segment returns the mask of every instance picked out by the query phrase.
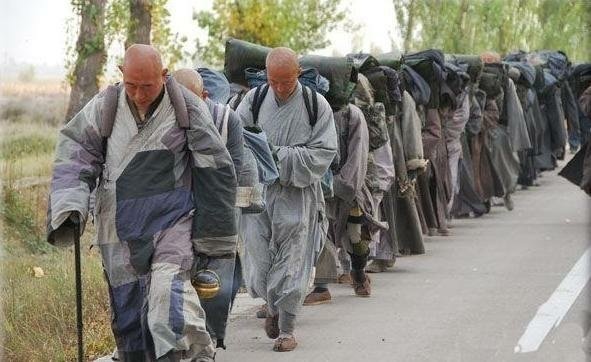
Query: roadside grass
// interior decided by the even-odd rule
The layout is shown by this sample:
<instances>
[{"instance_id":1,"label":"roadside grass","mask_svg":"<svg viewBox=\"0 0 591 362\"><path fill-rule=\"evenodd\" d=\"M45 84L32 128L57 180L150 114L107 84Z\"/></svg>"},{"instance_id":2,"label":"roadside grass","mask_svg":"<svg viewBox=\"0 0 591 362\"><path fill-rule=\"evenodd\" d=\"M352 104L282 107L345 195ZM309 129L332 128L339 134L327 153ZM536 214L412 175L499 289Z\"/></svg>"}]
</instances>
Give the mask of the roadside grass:
<instances>
[{"instance_id":1,"label":"roadside grass","mask_svg":"<svg viewBox=\"0 0 591 362\"><path fill-rule=\"evenodd\" d=\"M0 225L1 229L0 256L0 324L0 360L13 361L76 361L77 348L75 280L73 247L59 248L47 244L45 240L47 201L57 130L62 123L67 99L61 84L47 82L34 84L0 84ZM85 360L92 360L112 352L115 344L112 335L108 291L104 280L100 256L96 248L90 249L91 242L94 238L94 227L89 221L82 242L82 263Z\"/></svg>"},{"instance_id":2,"label":"roadside grass","mask_svg":"<svg viewBox=\"0 0 591 362\"><path fill-rule=\"evenodd\" d=\"M22 253L18 256L13 255L0 259L0 266L4 279L2 305L4 316L2 328L5 334L2 349L6 361L76 361L77 346L75 278L73 247L53 251L44 255L29 255ZM92 360L112 352L114 342L110 328L110 322L108 292L103 278L101 261L96 251L88 249L88 242L82 251L83 311L85 360ZM33 267L41 268L45 274L41 277L34 277Z\"/></svg>"}]
</instances>

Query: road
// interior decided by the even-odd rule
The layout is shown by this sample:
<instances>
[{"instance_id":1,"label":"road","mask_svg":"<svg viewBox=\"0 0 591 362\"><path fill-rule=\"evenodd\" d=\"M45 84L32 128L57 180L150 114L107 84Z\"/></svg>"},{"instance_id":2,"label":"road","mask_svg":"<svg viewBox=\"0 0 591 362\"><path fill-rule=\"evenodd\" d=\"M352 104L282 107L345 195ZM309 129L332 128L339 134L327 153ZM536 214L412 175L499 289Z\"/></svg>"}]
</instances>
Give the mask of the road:
<instances>
[{"instance_id":1,"label":"road","mask_svg":"<svg viewBox=\"0 0 591 362\"><path fill-rule=\"evenodd\" d=\"M590 309L589 260L579 262L579 269L573 268L589 247L589 200L584 193L553 172L547 172L540 180L541 186L517 192L514 198L516 208L511 212L495 206L489 214L477 219L453 220L452 236L426 238L426 255L399 258L392 271L373 276L373 296L368 299L355 297L350 287L331 284L332 303L303 308L296 330L299 347L291 353L272 352L273 341L264 336L263 321L254 317L255 305L262 304L244 295L240 297L228 329L227 344L229 349L219 351L216 361L440 361L586 361L582 347L583 317ZM555 313L565 317L553 329L547 322ZM522 354L526 344L535 350Z\"/></svg>"}]
</instances>

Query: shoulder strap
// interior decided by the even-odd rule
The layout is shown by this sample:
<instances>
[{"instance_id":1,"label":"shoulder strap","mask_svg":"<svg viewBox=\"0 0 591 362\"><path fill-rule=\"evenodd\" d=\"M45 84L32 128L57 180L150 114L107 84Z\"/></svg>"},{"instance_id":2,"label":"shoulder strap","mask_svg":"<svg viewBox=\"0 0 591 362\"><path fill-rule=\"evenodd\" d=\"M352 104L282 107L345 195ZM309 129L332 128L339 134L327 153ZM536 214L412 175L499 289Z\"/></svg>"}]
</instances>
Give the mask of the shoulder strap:
<instances>
[{"instance_id":1,"label":"shoulder strap","mask_svg":"<svg viewBox=\"0 0 591 362\"><path fill-rule=\"evenodd\" d=\"M255 91L254 97L251 106L253 117L253 123L256 125L258 121L258 117L260 109L268 91L269 86L267 84L263 84L263 85L258 86Z\"/></svg>"},{"instance_id":2,"label":"shoulder strap","mask_svg":"<svg viewBox=\"0 0 591 362\"><path fill-rule=\"evenodd\" d=\"M109 85L103 92L103 101L101 111L101 118L102 126L100 130L100 134L103 139L108 139L112 132L117 111L119 91L120 88L117 83L116 85Z\"/></svg>"},{"instance_id":3,"label":"shoulder strap","mask_svg":"<svg viewBox=\"0 0 591 362\"><path fill-rule=\"evenodd\" d=\"M226 105L224 108L224 112L222 120L221 128L221 132L220 133L223 143L226 144L228 139L228 121L231 110L230 106Z\"/></svg>"},{"instance_id":4,"label":"shoulder strap","mask_svg":"<svg viewBox=\"0 0 591 362\"><path fill-rule=\"evenodd\" d=\"M173 106L178 126L183 129L190 129L189 113L185 99L181 88L174 78L172 76L168 76L166 82L166 89L168 93L172 106Z\"/></svg>"},{"instance_id":5,"label":"shoulder strap","mask_svg":"<svg viewBox=\"0 0 591 362\"><path fill-rule=\"evenodd\" d=\"M304 102L309 118L310 127L314 128L317 121L318 115L318 105L317 92L307 86L303 86L302 89L303 90ZM310 104L309 93L311 93L312 105Z\"/></svg>"}]
</instances>

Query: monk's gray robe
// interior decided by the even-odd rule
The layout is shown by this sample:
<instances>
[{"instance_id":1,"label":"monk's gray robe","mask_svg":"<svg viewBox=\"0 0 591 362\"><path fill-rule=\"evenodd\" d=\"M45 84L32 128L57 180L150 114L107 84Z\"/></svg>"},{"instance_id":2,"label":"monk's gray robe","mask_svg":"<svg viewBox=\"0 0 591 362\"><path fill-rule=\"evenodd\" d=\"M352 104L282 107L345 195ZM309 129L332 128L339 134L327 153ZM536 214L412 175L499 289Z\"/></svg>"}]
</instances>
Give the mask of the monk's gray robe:
<instances>
[{"instance_id":1,"label":"monk's gray robe","mask_svg":"<svg viewBox=\"0 0 591 362\"><path fill-rule=\"evenodd\" d=\"M103 93L96 96L63 128L59 135L49 203L48 228L50 242L60 243L68 224L64 223L72 211L80 214L83 224L87 217L90 193L95 187L95 180L100 177L94 211L96 226L96 242L100 249L109 290L112 313L112 327L119 354L124 360L151 360L165 355L176 358L182 356L191 358L202 352L212 357L214 349L205 327L204 314L197 295L189 280L195 252L213 257L234 254L236 245L236 228L234 214L236 179L231 159L220 138L205 104L173 81L168 81L164 95L158 106L139 131L124 91L120 91L113 130L106 144L106 156L103 151L101 108L105 106ZM188 117L189 129L181 129L178 117ZM176 114L172 104L173 99L178 106Z\"/></svg>"},{"instance_id":2,"label":"monk's gray robe","mask_svg":"<svg viewBox=\"0 0 591 362\"><path fill-rule=\"evenodd\" d=\"M373 213L375 208L370 194L365 183L368 170L369 144L369 134L365 118L361 110L353 104L349 104L338 111L334 113L335 126L339 135L340 160L338 166L333 170L334 174L333 184L334 190L334 197L325 201L329 223L328 238L316 268L315 283L321 283L334 282L336 278L336 260L335 247L341 248L351 254L352 250L351 241L347 232L347 222L351 208L360 205L367 211Z\"/></svg>"},{"instance_id":3,"label":"monk's gray robe","mask_svg":"<svg viewBox=\"0 0 591 362\"><path fill-rule=\"evenodd\" d=\"M211 114L215 125L222 138L231 157L235 168L236 175L239 175L242 167L244 154L244 138L242 132L242 124L240 119L233 110L226 105L214 102L209 98L205 101Z\"/></svg>"},{"instance_id":4,"label":"monk's gray robe","mask_svg":"<svg viewBox=\"0 0 591 362\"><path fill-rule=\"evenodd\" d=\"M499 182L494 182L495 196L503 196L508 194L514 192L516 186L520 168L519 161L512 148L510 139L505 126L499 124L499 111L497 103L494 99L487 99L483 115L484 122L487 126L484 144L490 155L490 161Z\"/></svg>"},{"instance_id":5,"label":"monk's gray robe","mask_svg":"<svg viewBox=\"0 0 591 362\"><path fill-rule=\"evenodd\" d=\"M459 194L458 166L462 151L462 144L460 139L470 116L470 103L468 89L465 89L458 98L458 108L454 110L450 118L444 125L445 138L447 145L448 159L450 174L451 193L448 205L448 210L450 210L454 202L455 195Z\"/></svg>"},{"instance_id":6,"label":"monk's gray robe","mask_svg":"<svg viewBox=\"0 0 591 362\"><path fill-rule=\"evenodd\" d=\"M505 109L503 111L504 119L501 119L501 123L506 125L507 130L510 140L511 148L515 153L532 147L523 108L517 93L516 87L512 79L508 79L505 89L504 96L504 105Z\"/></svg>"},{"instance_id":7,"label":"monk's gray robe","mask_svg":"<svg viewBox=\"0 0 591 362\"><path fill-rule=\"evenodd\" d=\"M522 107L517 94L515 86L512 79L508 79L505 88L503 103L504 107L501 113L496 106L491 108L492 104L487 99L487 105L485 109L485 117L489 117L489 121L496 126L489 129L485 143L490 152L492 164L502 184L502 190L498 190L497 193L505 195L514 192L517 182L521 167L516 152L531 148L531 144Z\"/></svg>"},{"instance_id":8,"label":"monk's gray robe","mask_svg":"<svg viewBox=\"0 0 591 362\"><path fill-rule=\"evenodd\" d=\"M201 302L206 315L206 324L209 332L217 347L224 347L224 341L227 323L231 305L242 282L242 274L238 252L233 256L212 260L207 267L220 277L221 283L220 290L215 298L203 299ZM245 154L242 121L228 105L216 103L208 97L205 101L212 116L215 125L232 159L236 175L241 175ZM239 224L239 216L242 209L236 208L236 223ZM239 191L241 185L239 180ZM245 168L250 166L246 164Z\"/></svg>"},{"instance_id":9,"label":"monk's gray robe","mask_svg":"<svg viewBox=\"0 0 591 362\"><path fill-rule=\"evenodd\" d=\"M245 245L244 274L248 291L254 297L261 297L267 302L270 312L275 315L280 311L297 314L305 296L315 255L320 252L326 231L325 206L320 181L330 165L336 153L337 142L332 110L325 98L318 94L318 118L314 128L311 127L305 107L301 85L298 84L294 94L285 102L278 101L270 87L261 107L257 124L264 130L276 156L280 179L266 188L266 210L259 214L242 215L241 232ZM236 109L245 126L253 126L251 107L255 90L251 90Z\"/></svg>"},{"instance_id":10,"label":"monk's gray robe","mask_svg":"<svg viewBox=\"0 0 591 362\"><path fill-rule=\"evenodd\" d=\"M397 239L387 237L390 228L394 228L396 224L390 224L382 214L381 206L384 195L389 191L395 179L395 174L394 161L392 153L392 149L389 141L379 148L369 153L372 160L370 165L377 177L374 177L370 190L374 206L376 209L376 218L381 221L385 227L377 230L371 234L372 242L370 246L370 258L376 259L393 260L397 252Z\"/></svg>"},{"instance_id":11,"label":"monk's gray robe","mask_svg":"<svg viewBox=\"0 0 591 362\"><path fill-rule=\"evenodd\" d=\"M356 106L349 103L349 125L350 129L347 144L347 160L335 176L335 197L327 201L327 214L331 222L329 232L331 238L339 248L343 248L349 253L353 253L352 242L347 231L347 222L351 208L358 207L362 210L362 225L370 235L375 235L380 230L386 229L387 225L379 220L378 210L383 192L388 189L393 177L393 173L391 152L383 146L373 151L369 152L369 135L363 112ZM342 110L335 114L335 121L337 128L347 121Z\"/></svg>"},{"instance_id":12,"label":"monk's gray robe","mask_svg":"<svg viewBox=\"0 0 591 362\"><path fill-rule=\"evenodd\" d=\"M388 124L390 141L389 145L392 151L395 179L389 190L384 195L381 205L381 209L384 219L390 226L389 230L380 233L380 247L375 255L376 259L388 259L388 249L385 245L389 245L395 255L401 250L404 254L424 254L423 234L416 203L416 174L424 171L427 163L423 156L423 148L421 134L421 121L416 109L416 104L411 95L405 91L402 96L402 111L400 117L390 116ZM409 178L409 173L415 175Z\"/></svg>"}]
</instances>

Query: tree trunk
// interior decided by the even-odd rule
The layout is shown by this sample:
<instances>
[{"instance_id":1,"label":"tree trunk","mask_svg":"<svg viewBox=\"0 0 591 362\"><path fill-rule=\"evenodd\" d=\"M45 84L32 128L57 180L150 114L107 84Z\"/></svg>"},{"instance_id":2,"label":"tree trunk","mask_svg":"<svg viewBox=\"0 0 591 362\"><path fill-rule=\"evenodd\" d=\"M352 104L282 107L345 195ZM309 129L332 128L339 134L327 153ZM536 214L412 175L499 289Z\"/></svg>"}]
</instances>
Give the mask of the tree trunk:
<instances>
[{"instance_id":1,"label":"tree trunk","mask_svg":"<svg viewBox=\"0 0 591 362\"><path fill-rule=\"evenodd\" d=\"M467 50L465 38L467 37L465 23L469 5L467 0L462 0L459 8L458 15L456 21L456 33L453 37L452 43L454 48L449 50L453 53L461 53L459 52L467 53L466 48Z\"/></svg>"},{"instance_id":2,"label":"tree trunk","mask_svg":"<svg viewBox=\"0 0 591 362\"><path fill-rule=\"evenodd\" d=\"M133 44L151 44L150 33L151 35L151 9L152 5L150 0L129 0L130 14L130 19L125 46L126 49Z\"/></svg>"},{"instance_id":3,"label":"tree trunk","mask_svg":"<svg viewBox=\"0 0 591 362\"><path fill-rule=\"evenodd\" d=\"M411 41L414 28L415 13L416 9L416 5L414 0L411 0L408 6L408 18L406 26L406 33L405 35L403 44L404 52L407 53L409 52L410 44Z\"/></svg>"},{"instance_id":4,"label":"tree trunk","mask_svg":"<svg viewBox=\"0 0 591 362\"><path fill-rule=\"evenodd\" d=\"M106 0L88 0L79 5L79 12L81 19L79 36L76 44L77 58L73 76L74 80L71 88L69 104L66 114L66 122L73 118L99 90L98 77L102 72L106 59L106 53L104 43L104 24L105 6Z\"/></svg>"}]
</instances>

